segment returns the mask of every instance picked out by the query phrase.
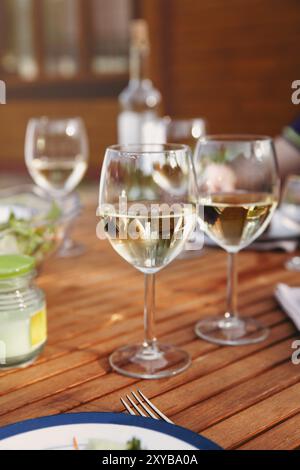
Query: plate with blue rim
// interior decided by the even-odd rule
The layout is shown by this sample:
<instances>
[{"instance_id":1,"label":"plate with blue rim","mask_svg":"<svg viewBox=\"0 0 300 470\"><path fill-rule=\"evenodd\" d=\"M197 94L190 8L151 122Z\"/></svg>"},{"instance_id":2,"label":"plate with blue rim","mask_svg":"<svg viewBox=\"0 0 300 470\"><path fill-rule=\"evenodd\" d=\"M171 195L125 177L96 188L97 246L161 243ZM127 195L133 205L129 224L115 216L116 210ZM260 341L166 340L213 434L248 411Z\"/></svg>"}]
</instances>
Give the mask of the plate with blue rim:
<instances>
[{"instance_id":1,"label":"plate with blue rim","mask_svg":"<svg viewBox=\"0 0 300 470\"><path fill-rule=\"evenodd\" d=\"M158 420L119 413L96 413L77 413L63 414L39 418L25 421L0 428L0 450L137 450L221 450L221 447L206 438L184 428Z\"/></svg>"}]
</instances>

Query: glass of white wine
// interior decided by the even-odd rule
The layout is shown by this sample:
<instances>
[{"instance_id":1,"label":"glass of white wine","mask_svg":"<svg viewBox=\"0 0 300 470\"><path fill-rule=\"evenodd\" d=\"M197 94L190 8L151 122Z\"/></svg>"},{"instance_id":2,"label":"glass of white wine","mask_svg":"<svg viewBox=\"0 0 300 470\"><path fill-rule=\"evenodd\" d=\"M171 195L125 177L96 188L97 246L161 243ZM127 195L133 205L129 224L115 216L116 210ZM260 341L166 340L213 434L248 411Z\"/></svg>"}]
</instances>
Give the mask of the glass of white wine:
<instances>
[{"instance_id":1,"label":"glass of white wine","mask_svg":"<svg viewBox=\"0 0 300 470\"><path fill-rule=\"evenodd\" d=\"M66 199L75 189L83 178L88 166L89 150L88 138L83 120L78 117L71 118L51 119L47 117L30 119L27 127L25 145L25 161L30 174L36 184L47 192L58 201L62 208ZM62 246L59 251L59 256L63 257L76 256L80 254L84 251L84 246L76 243L68 236L72 227L70 223Z\"/></svg>"},{"instance_id":2,"label":"glass of white wine","mask_svg":"<svg viewBox=\"0 0 300 470\"><path fill-rule=\"evenodd\" d=\"M205 233L218 245L228 252L228 275L227 308L225 315L202 319L196 326L195 331L198 336L213 343L225 345L240 345L260 342L266 338L269 331L254 318L240 318L237 309L237 276L235 264L236 254L250 244L263 233L270 221L278 202L280 186L277 163L274 146L271 138L260 136L226 135L202 137L198 142L194 157L198 194L200 222Z\"/></svg>"},{"instance_id":3,"label":"glass of white wine","mask_svg":"<svg viewBox=\"0 0 300 470\"><path fill-rule=\"evenodd\" d=\"M100 218L98 234L108 239L116 252L129 263L145 275L145 296L144 319L145 332L144 341L138 344L123 347L111 354L110 363L113 369L122 374L132 377L149 379L172 376L186 369L190 363L190 357L186 352L173 346L159 343L154 333L154 317L155 275L176 258L183 249L186 241L193 230L196 222L195 197L191 194L196 185L191 183L193 177L191 153L189 147L182 145L161 144L114 146L107 149L101 176L98 214ZM157 177L163 171L164 178Z\"/></svg>"}]
</instances>

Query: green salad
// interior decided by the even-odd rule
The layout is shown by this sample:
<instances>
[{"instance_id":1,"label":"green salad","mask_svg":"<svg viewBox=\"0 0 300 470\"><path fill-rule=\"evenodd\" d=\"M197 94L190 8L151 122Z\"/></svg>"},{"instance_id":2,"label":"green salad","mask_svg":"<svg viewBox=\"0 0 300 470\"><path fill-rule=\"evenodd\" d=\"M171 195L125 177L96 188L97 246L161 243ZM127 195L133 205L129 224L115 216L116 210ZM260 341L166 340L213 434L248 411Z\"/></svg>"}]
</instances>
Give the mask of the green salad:
<instances>
[{"instance_id":1,"label":"green salad","mask_svg":"<svg viewBox=\"0 0 300 470\"><path fill-rule=\"evenodd\" d=\"M109 441L102 439L90 439L87 446L86 450L142 450L142 446L140 440L136 438L132 438L131 440L124 444L116 442Z\"/></svg>"},{"instance_id":2,"label":"green salad","mask_svg":"<svg viewBox=\"0 0 300 470\"><path fill-rule=\"evenodd\" d=\"M58 238L58 230L57 222L61 215L61 211L57 204L53 202L51 208L47 214L42 218L38 216L33 217L28 220L16 217L12 210L8 219L5 223L0 224L0 254L17 253L36 257L37 263L41 262L47 254L54 250L56 246Z\"/></svg>"}]
</instances>

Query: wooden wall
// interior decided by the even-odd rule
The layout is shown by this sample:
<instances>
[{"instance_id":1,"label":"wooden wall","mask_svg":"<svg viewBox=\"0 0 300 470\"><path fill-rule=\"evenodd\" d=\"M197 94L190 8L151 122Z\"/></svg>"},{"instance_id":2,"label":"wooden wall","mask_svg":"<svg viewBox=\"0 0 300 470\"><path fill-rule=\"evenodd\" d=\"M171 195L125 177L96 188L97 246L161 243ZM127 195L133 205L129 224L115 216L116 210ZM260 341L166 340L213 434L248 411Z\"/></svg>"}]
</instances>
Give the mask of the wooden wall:
<instances>
[{"instance_id":1,"label":"wooden wall","mask_svg":"<svg viewBox=\"0 0 300 470\"><path fill-rule=\"evenodd\" d=\"M172 115L185 116L204 116L208 119L210 132L244 132L276 134L296 113L300 114L300 108L291 103L291 84L293 80L300 79L300 0L161 0L164 7L164 25L160 35L164 38L164 47L163 51L165 63L162 80L165 86L164 92L167 111Z\"/></svg>"},{"instance_id":2,"label":"wooden wall","mask_svg":"<svg viewBox=\"0 0 300 470\"><path fill-rule=\"evenodd\" d=\"M47 115L51 117L60 117L81 116L84 120L86 124L90 143L90 149L91 163L89 171L89 176L97 179L99 176L104 152L106 147L115 143L117 139L116 132L116 121L118 113L118 103L116 99L103 99L36 100L30 101L31 100L10 101L4 106L0 106L0 170L26 171L24 160L24 142L27 122L32 117Z\"/></svg>"},{"instance_id":3,"label":"wooden wall","mask_svg":"<svg viewBox=\"0 0 300 470\"><path fill-rule=\"evenodd\" d=\"M149 19L152 41L152 74L155 82L164 95L165 112L178 117L204 116L208 120L210 132L255 132L275 135L296 113L300 114L300 108L291 103L291 82L300 78L300 0L140 0L140 14ZM47 115L54 116L82 115L86 122L91 143L91 174L98 178L105 146L116 142L116 119L118 111L117 98L90 98L82 97L74 100L66 99L55 99L8 101L7 106L0 106L0 168L15 168L24 169L23 158L23 148L26 123L31 116Z\"/></svg>"}]
</instances>

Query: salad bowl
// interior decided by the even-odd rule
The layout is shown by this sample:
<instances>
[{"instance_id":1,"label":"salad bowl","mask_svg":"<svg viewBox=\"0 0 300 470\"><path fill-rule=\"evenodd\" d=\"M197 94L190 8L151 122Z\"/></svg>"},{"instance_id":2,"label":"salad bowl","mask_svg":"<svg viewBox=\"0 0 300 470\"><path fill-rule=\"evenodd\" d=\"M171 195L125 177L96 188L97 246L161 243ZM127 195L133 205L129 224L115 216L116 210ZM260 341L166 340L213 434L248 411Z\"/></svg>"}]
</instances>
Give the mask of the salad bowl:
<instances>
[{"instance_id":1,"label":"salad bowl","mask_svg":"<svg viewBox=\"0 0 300 470\"><path fill-rule=\"evenodd\" d=\"M78 195L75 193L59 202L53 199L39 187L32 185L22 185L17 187L0 190L0 254L10 254L15 253L33 256L36 260L37 267L39 266L51 255L57 251L63 240L70 222L79 214L81 209Z\"/></svg>"}]
</instances>

